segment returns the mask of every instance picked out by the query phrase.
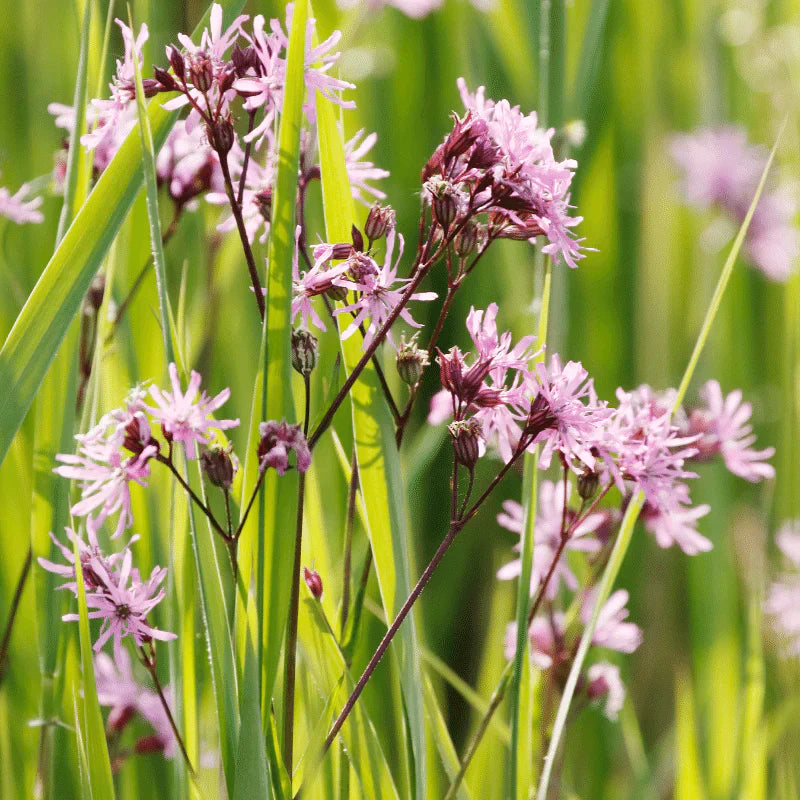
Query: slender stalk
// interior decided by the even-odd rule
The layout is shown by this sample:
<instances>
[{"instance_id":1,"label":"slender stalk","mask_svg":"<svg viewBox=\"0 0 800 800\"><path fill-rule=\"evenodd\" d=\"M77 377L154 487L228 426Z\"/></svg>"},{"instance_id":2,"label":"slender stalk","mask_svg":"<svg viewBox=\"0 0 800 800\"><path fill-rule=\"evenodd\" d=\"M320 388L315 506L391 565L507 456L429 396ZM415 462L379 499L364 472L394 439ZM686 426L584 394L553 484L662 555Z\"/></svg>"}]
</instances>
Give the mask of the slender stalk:
<instances>
[{"instance_id":1,"label":"slender stalk","mask_svg":"<svg viewBox=\"0 0 800 800\"><path fill-rule=\"evenodd\" d=\"M358 469L355 449L355 445L353 450L351 478L348 491L347 515L345 525L344 559L343 572L342 603L340 623L340 634L343 638L349 612L350 598L350 589L352 562L352 540L355 518L358 483Z\"/></svg>"},{"instance_id":2,"label":"slender stalk","mask_svg":"<svg viewBox=\"0 0 800 800\"><path fill-rule=\"evenodd\" d=\"M157 461L167 466L191 499L206 516L211 523L215 531L227 541L229 541L229 536L221 526L211 511L192 489L176 468L171 458L159 454L155 456Z\"/></svg>"},{"instance_id":3,"label":"slender stalk","mask_svg":"<svg viewBox=\"0 0 800 800\"><path fill-rule=\"evenodd\" d=\"M305 474L301 472L299 476L294 558L285 654L283 753L284 763L289 777L293 772L293 742L297 636L299 604L299 581L300 577L305 481Z\"/></svg>"},{"instance_id":4,"label":"slender stalk","mask_svg":"<svg viewBox=\"0 0 800 800\"><path fill-rule=\"evenodd\" d=\"M168 703L165 696L159 679L157 673L155 662L155 652L152 648L149 655L140 644L139 648L144 666L148 669L154 684L155 690L158 695L184 759L185 764L189 773L193 780L196 779L196 775L183 740L181 736Z\"/></svg>"},{"instance_id":5,"label":"slender stalk","mask_svg":"<svg viewBox=\"0 0 800 800\"><path fill-rule=\"evenodd\" d=\"M511 666L512 662L508 662L497 687L492 695L486 712L468 745L461 760L459 770L453 779L449 788L443 800L453 800L456 796L461 783L496 711L502 702L511 674Z\"/></svg>"},{"instance_id":6,"label":"slender stalk","mask_svg":"<svg viewBox=\"0 0 800 800\"><path fill-rule=\"evenodd\" d=\"M295 698L297 638L299 605L299 585L300 579L305 487L305 472L299 474L293 572L287 626L285 662L283 753L285 766L290 779L293 773L294 706ZM305 399L304 432L308 429L310 413L310 375L304 375Z\"/></svg>"},{"instance_id":7,"label":"slender stalk","mask_svg":"<svg viewBox=\"0 0 800 800\"><path fill-rule=\"evenodd\" d=\"M29 546L15 590L10 608L8 617L0 648L0 684L2 684L7 671L7 664L11 638L14 625L24 589L28 579L32 562L32 547Z\"/></svg>"},{"instance_id":8,"label":"slender stalk","mask_svg":"<svg viewBox=\"0 0 800 800\"><path fill-rule=\"evenodd\" d=\"M245 149L242 170L238 186L237 201L240 208L243 202L243 197L248 167L252 149L252 140L247 142ZM250 134L254 127L256 113L256 109L249 112L248 127L247 133Z\"/></svg>"},{"instance_id":9,"label":"slender stalk","mask_svg":"<svg viewBox=\"0 0 800 800\"><path fill-rule=\"evenodd\" d=\"M245 226L240 206L236 198L227 159L227 154L219 152L219 159L227 194L236 223L250 275L251 281L262 321L265 316L265 302L262 288L248 236Z\"/></svg>"},{"instance_id":10,"label":"slender stalk","mask_svg":"<svg viewBox=\"0 0 800 800\"><path fill-rule=\"evenodd\" d=\"M243 529L263 481L266 473L266 468L261 468L260 466L259 477L247 505L234 534L234 538L238 539Z\"/></svg>"}]
</instances>

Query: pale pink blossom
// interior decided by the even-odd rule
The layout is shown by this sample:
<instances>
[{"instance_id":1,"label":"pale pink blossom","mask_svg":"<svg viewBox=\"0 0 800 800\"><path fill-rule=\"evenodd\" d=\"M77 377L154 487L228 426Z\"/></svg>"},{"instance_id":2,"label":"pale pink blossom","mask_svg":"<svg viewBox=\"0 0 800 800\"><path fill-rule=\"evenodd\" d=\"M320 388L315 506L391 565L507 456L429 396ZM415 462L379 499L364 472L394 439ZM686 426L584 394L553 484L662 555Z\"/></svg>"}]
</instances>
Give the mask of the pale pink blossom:
<instances>
[{"instance_id":1,"label":"pale pink blossom","mask_svg":"<svg viewBox=\"0 0 800 800\"><path fill-rule=\"evenodd\" d=\"M587 683L586 690L590 699L605 700L604 713L609 720L616 721L623 706L626 694L625 687L621 680L619 667L606 662L600 662L590 666L586 673Z\"/></svg>"},{"instance_id":2,"label":"pale pink blossom","mask_svg":"<svg viewBox=\"0 0 800 800\"><path fill-rule=\"evenodd\" d=\"M600 610L592 641L594 645L625 653L633 653L642 643L642 632L640 627L626 619L630 613L626 607L630 595L625 589L619 589L611 594ZM584 625L588 624L593 608L596 592L590 591L586 595L581 612L581 619Z\"/></svg>"},{"instance_id":3,"label":"pale pink blossom","mask_svg":"<svg viewBox=\"0 0 800 800\"><path fill-rule=\"evenodd\" d=\"M301 473L306 471L311 463L311 453L300 425L293 425L286 422L268 421L260 423L259 430L261 438L258 447L259 466L262 471L272 466L282 477L290 467L289 452L294 451L296 468Z\"/></svg>"},{"instance_id":4,"label":"pale pink blossom","mask_svg":"<svg viewBox=\"0 0 800 800\"><path fill-rule=\"evenodd\" d=\"M145 407L156 420L160 421L165 434L173 440L182 443L188 459L194 459L196 454L195 445L207 445L213 440L213 431L233 428L239 425L239 419L231 420L214 420L210 415L224 404L230 396L230 389L226 388L213 398L208 397L204 391L199 393L200 386L202 379L198 372L192 371L186 393L182 391L176 365L172 362L168 367L173 392L164 392L156 386L150 387L150 393L157 406Z\"/></svg>"},{"instance_id":5,"label":"pale pink blossom","mask_svg":"<svg viewBox=\"0 0 800 800\"><path fill-rule=\"evenodd\" d=\"M43 202L43 197L30 197L31 189L29 184L25 183L12 195L7 188L0 187L0 215L9 219L18 224L31 223L41 223L44 219L43 215L39 209Z\"/></svg>"},{"instance_id":6,"label":"pale pink blossom","mask_svg":"<svg viewBox=\"0 0 800 800\"><path fill-rule=\"evenodd\" d=\"M783 639L788 653L795 656L800 656L800 519L784 523L776 536L776 543L792 569L783 571L769 587L764 607L765 612L773 618L773 624L776 630Z\"/></svg>"},{"instance_id":7,"label":"pale pink blossom","mask_svg":"<svg viewBox=\"0 0 800 800\"><path fill-rule=\"evenodd\" d=\"M377 140L377 134L373 132L365 136L365 129L361 129L344 144L345 156L345 163L353 198L365 205L370 205L376 198L382 200L387 196L383 191L371 185L368 181L377 181L389 177L390 173L386 170L376 167L373 162L364 160L364 156L373 148ZM365 194L372 197L364 197Z\"/></svg>"}]
</instances>

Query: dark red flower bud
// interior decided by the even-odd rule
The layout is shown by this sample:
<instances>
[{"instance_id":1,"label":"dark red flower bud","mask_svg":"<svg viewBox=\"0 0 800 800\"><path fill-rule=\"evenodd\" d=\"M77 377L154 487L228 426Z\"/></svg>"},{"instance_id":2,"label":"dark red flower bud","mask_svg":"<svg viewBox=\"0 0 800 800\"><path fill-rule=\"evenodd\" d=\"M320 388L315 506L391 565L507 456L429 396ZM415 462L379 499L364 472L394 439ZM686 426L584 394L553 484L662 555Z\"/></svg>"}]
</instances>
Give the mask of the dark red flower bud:
<instances>
[{"instance_id":1,"label":"dark red flower bud","mask_svg":"<svg viewBox=\"0 0 800 800\"><path fill-rule=\"evenodd\" d=\"M474 469L480 454L480 442L483 437L481 422L473 416L470 420L453 422L448 427L452 440L454 452L457 461L465 466L470 470Z\"/></svg>"},{"instance_id":2,"label":"dark red flower bud","mask_svg":"<svg viewBox=\"0 0 800 800\"><path fill-rule=\"evenodd\" d=\"M214 73L213 64L210 58L203 50L199 50L190 58L189 78L194 87L201 92L206 92L211 88L214 78Z\"/></svg>"},{"instance_id":3,"label":"dark red flower bud","mask_svg":"<svg viewBox=\"0 0 800 800\"><path fill-rule=\"evenodd\" d=\"M389 227L395 226L395 212L390 206L382 207L376 203L372 207L369 212L364 227L364 232L370 242L376 241L384 236Z\"/></svg>"},{"instance_id":4,"label":"dark red flower bud","mask_svg":"<svg viewBox=\"0 0 800 800\"><path fill-rule=\"evenodd\" d=\"M138 739L135 745L135 750L137 754L141 754L157 752L162 752L164 749L164 742L158 735L150 735Z\"/></svg>"},{"instance_id":5,"label":"dark red flower bud","mask_svg":"<svg viewBox=\"0 0 800 800\"><path fill-rule=\"evenodd\" d=\"M319 573L312 569L304 568L303 569L303 574L304 580L314 598L318 600L321 598L323 591L323 584Z\"/></svg>"},{"instance_id":6,"label":"dark red flower bud","mask_svg":"<svg viewBox=\"0 0 800 800\"><path fill-rule=\"evenodd\" d=\"M177 91L179 88L174 78L165 69L155 66L154 71L155 78L163 91Z\"/></svg>"},{"instance_id":7,"label":"dark red flower bud","mask_svg":"<svg viewBox=\"0 0 800 800\"><path fill-rule=\"evenodd\" d=\"M363 252L364 250L364 244L363 237L361 233L355 225L351 225L351 235L353 247L356 251Z\"/></svg>"},{"instance_id":8,"label":"dark red flower bud","mask_svg":"<svg viewBox=\"0 0 800 800\"><path fill-rule=\"evenodd\" d=\"M227 68L218 79L218 84L220 91L224 93L230 90L236 77L235 69L231 68Z\"/></svg>"},{"instance_id":9,"label":"dark red flower bud","mask_svg":"<svg viewBox=\"0 0 800 800\"><path fill-rule=\"evenodd\" d=\"M454 241L454 248L457 255L461 258L465 258L472 254L477 250L478 238L478 227L473 223L468 221L456 235Z\"/></svg>"},{"instance_id":10,"label":"dark red flower bud","mask_svg":"<svg viewBox=\"0 0 800 800\"><path fill-rule=\"evenodd\" d=\"M209 143L221 156L225 156L231 149L235 140L235 134L231 118L218 118L215 122L206 125L206 132Z\"/></svg>"},{"instance_id":11,"label":"dark red flower bud","mask_svg":"<svg viewBox=\"0 0 800 800\"><path fill-rule=\"evenodd\" d=\"M170 46L168 53L170 64L176 76L181 80L183 80L185 76L185 65L183 56L175 46Z\"/></svg>"},{"instance_id":12,"label":"dark red flower bud","mask_svg":"<svg viewBox=\"0 0 800 800\"><path fill-rule=\"evenodd\" d=\"M238 459L233 458L231 449L224 449L218 446L213 446L201 453L201 465L210 482L215 486L226 489L231 489L233 479L238 467Z\"/></svg>"}]
</instances>

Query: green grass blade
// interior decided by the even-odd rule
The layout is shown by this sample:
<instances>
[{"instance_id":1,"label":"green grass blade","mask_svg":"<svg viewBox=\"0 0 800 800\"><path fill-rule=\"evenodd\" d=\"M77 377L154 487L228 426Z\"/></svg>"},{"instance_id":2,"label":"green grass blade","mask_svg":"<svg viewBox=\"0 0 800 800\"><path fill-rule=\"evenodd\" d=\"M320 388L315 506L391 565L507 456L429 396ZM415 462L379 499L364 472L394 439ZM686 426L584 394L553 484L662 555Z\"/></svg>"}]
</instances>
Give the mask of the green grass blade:
<instances>
[{"instance_id":1,"label":"green grass blade","mask_svg":"<svg viewBox=\"0 0 800 800\"><path fill-rule=\"evenodd\" d=\"M572 110L577 119L585 119L588 112L592 97L595 91L603 56L603 49L606 39L605 35L608 12L611 0L593 0L588 21L586 25L575 84L572 94Z\"/></svg>"},{"instance_id":2,"label":"green grass blade","mask_svg":"<svg viewBox=\"0 0 800 800\"><path fill-rule=\"evenodd\" d=\"M394 425L373 368L369 364L351 390L353 428L360 483L367 515L366 526L372 549L376 573L387 619L393 620L411 590L408 544L409 537L399 456L394 440ZM349 241L354 217L341 134L337 128L332 106L326 99L318 95L317 102L324 212L328 242ZM416 797L422 800L426 791L426 758L422 676L414 618L411 614L396 636L394 647L399 646L399 660L404 700L409 719L411 740L415 761ZM345 369L350 370L359 359L362 350L356 336L341 343Z\"/></svg>"},{"instance_id":3,"label":"green grass blade","mask_svg":"<svg viewBox=\"0 0 800 800\"><path fill-rule=\"evenodd\" d=\"M140 64L134 47L133 60L135 77L138 124L142 152L147 211L159 303L160 323L167 364L176 361L173 346L173 328L166 291L166 268L159 211L158 190L155 162L155 152L152 131L146 109ZM133 20L129 19L129 24L133 31Z\"/></svg>"},{"instance_id":4,"label":"green grass blade","mask_svg":"<svg viewBox=\"0 0 800 800\"><path fill-rule=\"evenodd\" d=\"M104 725L97 697L93 660L93 650L89 625L86 595L80 556L77 545L73 543L78 593L77 597L79 618L78 622L80 643L82 678L81 682L82 700L83 722L89 781L93 800L113 799L115 795ZM76 720L78 727L81 720Z\"/></svg>"},{"instance_id":5,"label":"green grass blade","mask_svg":"<svg viewBox=\"0 0 800 800\"><path fill-rule=\"evenodd\" d=\"M675 800L701 800L707 796L703 778L699 755L699 746L697 734L694 695L690 679L687 674L680 674L676 688L676 711L675 748L677 765L675 779Z\"/></svg>"},{"instance_id":6,"label":"green grass blade","mask_svg":"<svg viewBox=\"0 0 800 800\"><path fill-rule=\"evenodd\" d=\"M635 524L644 503L644 495L640 490L632 499L625 512L615 544L601 579L590 619L584 631L561 698L537 794L538 800L546 800L549 781L555 755L558 748L574 693L584 661L590 647L601 608L608 598L629 546ZM678 389L672 410L673 414L682 403L719 308L736 260L763 189L785 126L784 122L765 166L755 194L726 260L688 364Z\"/></svg>"},{"instance_id":7,"label":"green grass blade","mask_svg":"<svg viewBox=\"0 0 800 800\"><path fill-rule=\"evenodd\" d=\"M236 762L233 800L249 800L253 798L269 798L273 797L268 764L266 758L266 747L261 720L259 682L260 678L255 646L260 635L257 618L254 587L252 585L248 596L247 613L247 635L243 681L240 694L240 712L241 724Z\"/></svg>"},{"instance_id":8,"label":"green grass blade","mask_svg":"<svg viewBox=\"0 0 800 800\"><path fill-rule=\"evenodd\" d=\"M305 96L304 53L308 1L303 0L294 6L287 59L285 87L278 142L278 161L269 238L266 307L266 341L264 369L264 420L294 420L294 403L292 394L291 341L292 258L295 236L296 201L303 100ZM263 602L259 607L264 609L262 715L265 721L269 712L269 702L280 659L289 605L293 546L292 537L285 534L294 527L297 496L297 475L295 470L280 478L274 470L269 470L265 478L259 515L263 522L260 526L259 568L263 570Z\"/></svg>"},{"instance_id":9,"label":"green grass blade","mask_svg":"<svg viewBox=\"0 0 800 800\"><path fill-rule=\"evenodd\" d=\"M141 158L142 154L141 140L138 131L131 131L112 161L99 178L92 192L64 236L14 323L0 352L0 381L4 388L0 401L0 464L5 457L11 442L19 429L50 364L79 308L91 281L130 208L142 182ZM148 104L148 117L156 150L162 145L177 115L162 108L163 97L156 97ZM239 8L243 1L223 3L226 8Z\"/></svg>"}]
</instances>

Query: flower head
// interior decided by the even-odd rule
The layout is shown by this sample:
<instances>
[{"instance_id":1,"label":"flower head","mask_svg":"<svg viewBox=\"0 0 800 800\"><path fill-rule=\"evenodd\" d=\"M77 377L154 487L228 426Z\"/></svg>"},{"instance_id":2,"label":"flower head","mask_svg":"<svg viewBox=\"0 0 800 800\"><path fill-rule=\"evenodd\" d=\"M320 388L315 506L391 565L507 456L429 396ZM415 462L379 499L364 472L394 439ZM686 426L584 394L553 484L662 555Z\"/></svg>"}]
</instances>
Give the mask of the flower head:
<instances>
[{"instance_id":1,"label":"flower head","mask_svg":"<svg viewBox=\"0 0 800 800\"><path fill-rule=\"evenodd\" d=\"M0 187L0 215L9 219L18 224L31 223L40 223L45 218L39 209L43 201L43 197L33 197L29 199L31 188L26 182L12 195L5 187Z\"/></svg>"},{"instance_id":2,"label":"flower head","mask_svg":"<svg viewBox=\"0 0 800 800\"><path fill-rule=\"evenodd\" d=\"M169 439L183 443L187 459L195 458L195 444L206 445L212 441L212 429L228 429L239 425L239 420L211 420L210 415L224 404L230 396L230 390L226 388L213 398L209 398L204 391L198 395L202 378L197 372L192 371L186 393L182 392L176 365L172 363L168 366L173 392L165 392L155 386L151 386L150 393L157 406L146 407L155 419L160 420L164 433Z\"/></svg>"},{"instance_id":3,"label":"flower head","mask_svg":"<svg viewBox=\"0 0 800 800\"><path fill-rule=\"evenodd\" d=\"M279 475L284 475L290 467L289 460L289 452L294 450L296 459L296 467L301 473L306 471L311 463L311 453L300 425L288 424L285 420L281 422L273 421L262 422L259 427L261 438L258 447L258 454L260 469L264 470L269 467L275 468Z\"/></svg>"}]
</instances>

